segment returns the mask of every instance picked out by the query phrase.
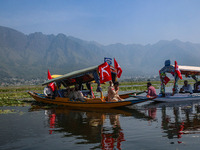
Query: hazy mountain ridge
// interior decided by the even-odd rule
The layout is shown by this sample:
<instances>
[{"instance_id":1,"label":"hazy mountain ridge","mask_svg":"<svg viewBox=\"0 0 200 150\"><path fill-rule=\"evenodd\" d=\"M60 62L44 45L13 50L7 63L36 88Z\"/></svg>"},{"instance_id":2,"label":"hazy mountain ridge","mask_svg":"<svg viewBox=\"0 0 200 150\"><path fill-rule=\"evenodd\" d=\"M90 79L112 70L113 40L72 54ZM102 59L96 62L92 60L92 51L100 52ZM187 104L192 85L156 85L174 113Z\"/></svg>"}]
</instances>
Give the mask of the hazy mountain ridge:
<instances>
[{"instance_id":1,"label":"hazy mountain ridge","mask_svg":"<svg viewBox=\"0 0 200 150\"><path fill-rule=\"evenodd\" d=\"M124 77L139 75L158 75L158 70L163 67L165 59L171 59L172 63L175 59L181 65L191 65L200 66L200 44L196 44L188 42L182 42L178 40L168 41L159 41L158 43L150 45L151 44L146 45L132 44L128 45L120 44L114 44L105 46L95 42L90 42L86 41L62 34L54 35L45 35L40 32L38 32L27 35L9 28L0 26L0 77L8 76L9 77L32 78L40 77L42 78L46 77L48 68L52 74L64 74L71 71L82 68L102 64L104 57L115 57L122 68Z\"/></svg>"}]
</instances>

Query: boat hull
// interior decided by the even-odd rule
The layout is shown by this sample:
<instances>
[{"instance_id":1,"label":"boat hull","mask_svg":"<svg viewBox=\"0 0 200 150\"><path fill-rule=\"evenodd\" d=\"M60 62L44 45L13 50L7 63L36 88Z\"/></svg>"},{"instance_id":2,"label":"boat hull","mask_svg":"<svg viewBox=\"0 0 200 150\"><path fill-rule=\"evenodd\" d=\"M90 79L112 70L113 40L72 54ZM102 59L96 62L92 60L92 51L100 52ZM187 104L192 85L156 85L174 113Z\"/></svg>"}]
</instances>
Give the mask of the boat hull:
<instances>
[{"instance_id":1,"label":"boat hull","mask_svg":"<svg viewBox=\"0 0 200 150\"><path fill-rule=\"evenodd\" d=\"M89 99L83 102L81 101L77 101L69 100L69 98L65 98L57 97L54 99L46 98L44 95L32 92L28 92L36 101L45 103L50 104L62 105L66 106L75 107L95 108L114 108L119 107L126 106L143 102L150 100L148 98L144 99L137 99L127 100L115 102L110 102L104 101L99 98L91 99Z\"/></svg>"},{"instance_id":2,"label":"boat hull","mask_svg":"<svg viewBox=\"0 0 200 150\"><path fill-rule=\"evenodd\" d=\"M200 100L200 95L195 95L191 94L191 95L173 96L162 97L158 97L155 99L153 99L153 101L158 102L176 102L189 101Z\"/></svg>"}]
</instances>

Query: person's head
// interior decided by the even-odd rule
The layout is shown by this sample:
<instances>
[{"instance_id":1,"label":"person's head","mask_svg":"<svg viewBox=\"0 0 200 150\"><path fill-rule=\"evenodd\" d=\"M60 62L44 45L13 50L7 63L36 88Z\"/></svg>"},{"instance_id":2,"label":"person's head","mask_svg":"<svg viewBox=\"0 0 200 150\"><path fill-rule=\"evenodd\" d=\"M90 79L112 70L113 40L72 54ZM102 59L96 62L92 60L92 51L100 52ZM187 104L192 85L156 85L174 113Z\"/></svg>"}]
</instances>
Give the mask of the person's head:
<instances>
[{"instance_id":1,"label":"person's head","mask_svg":"<svg viewBox=\"0 0 200 150\"><path fill-rule=\"evenodd\" d=\"M148 82L147 85L147 87L150 87L152 85L151 82Z\"/></svg>"},{"instance_id":2,"label":"person's head","mask_svg":"<svg viewBox=\"0 0 200 150\"><path fill-rule=\"evenodd\" d=\"M117 82L114 82L114 86L117 87L119 86L119 82L115 81Z\"/></svg>"},{"instance_id":3,"label":"person's head","mask_svg":"<svg viewBox=\"0 0 200 150\"><path fill-rule=\"evenodd\" d=\"M186 79L184 82L185 87L186 86L188 85L188 81Z\"/></svg>"}]
</instances>

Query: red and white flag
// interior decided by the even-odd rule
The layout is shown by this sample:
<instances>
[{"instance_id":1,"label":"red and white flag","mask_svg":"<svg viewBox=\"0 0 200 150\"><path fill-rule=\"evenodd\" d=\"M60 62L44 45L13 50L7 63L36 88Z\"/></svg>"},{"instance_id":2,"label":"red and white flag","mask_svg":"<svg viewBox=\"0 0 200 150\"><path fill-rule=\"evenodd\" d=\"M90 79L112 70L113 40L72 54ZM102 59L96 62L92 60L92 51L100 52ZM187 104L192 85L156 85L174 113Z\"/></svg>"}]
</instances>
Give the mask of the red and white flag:
<instances>
[{"instance_id":1,"label":"red and white flag","mask_svg":"<svg viewBox=\"0 0 200 150\"><path fill-rule=\"evenodd\" d=\"M161 79L163 79L163 83L166 85L170 80L166 75L165 73L161 75L161 74L159 69L159 74Z\"/></svg>"},{"instance_id":2,"label":"red and white flag","mask_svg":"<svg viewBox=\"0 0 200 150\"><path fill-rule=\"evenodd\" d=\"M112 80L111 74L110 67L107 62L104 63L98 66L99 74L100 72L100 83L102 83Z\"/></svg>"},{"instance_id":3,"label":"red and white flag","mask_svg":"<svg viewBox=\"0 0 200 150\"><path fill-rule=\"evenodd\" d=\"M163 80L163 83L166 85L170 80L166 75Z\"/></svg>"},{"instance_id":4,"label":"red and white flag","mask_svg":"<svg viewBox=\"0 0 200 150\"><path fill-rule=\"evenodd\" d=\"M180 70L179 70L177 62L175 60L175 71L180 79L182 79L182 76Z\"/></svg>"},{"instance_id":5,"label":"red and white flag","mask_svg":"<svg viewBox=\"0 0 200 150\"><path fill-rule=\"evenodd\" d=\"M114 65L117 70L117 77L120 78L122 73L122 70L120 66L115 59L114 57Z\"/></svg>"},{"instance_id":6,"label":"red and white flag","mask_svg":"<svg viewBox=\"0 0 200 150\"><path fill-rule=\"evenodd\" d=\"M55 91L56 88L55 83L51 82L53 83L50 83L49 85L53 92L54 91ZM51 80L52 78L52 77L50 73L48 69L48 80Z\"/></svg>"}]
</instances>

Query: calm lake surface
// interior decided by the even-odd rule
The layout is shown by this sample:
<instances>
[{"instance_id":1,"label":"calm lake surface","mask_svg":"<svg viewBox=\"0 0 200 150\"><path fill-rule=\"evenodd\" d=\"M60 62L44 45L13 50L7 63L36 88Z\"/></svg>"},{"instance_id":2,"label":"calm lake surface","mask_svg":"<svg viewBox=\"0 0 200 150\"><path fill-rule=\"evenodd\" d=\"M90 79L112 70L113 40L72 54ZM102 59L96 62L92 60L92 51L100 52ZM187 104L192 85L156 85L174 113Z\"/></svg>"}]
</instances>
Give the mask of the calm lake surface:
<instances>
[{"instance_id":1,"label":"calm lake surface","mask_svg":"<svg viewBox=\"0 0 200 150\"><path fill-rule=\"evenodd\" d=\"M14 113L0 115L0 149L5 150L45 150L88 149L117 149L156 150L171 149L178 150L199 149L200 145L200 101L195 101L188 103L154 103L149 101L147 102L131 106L121 109L82 109L72 109L65 107L54 107L49 109L45 109L40 106L36 105L21 107L2 107L3 110L11 109Z\"/></svg>"}]
</instances>

